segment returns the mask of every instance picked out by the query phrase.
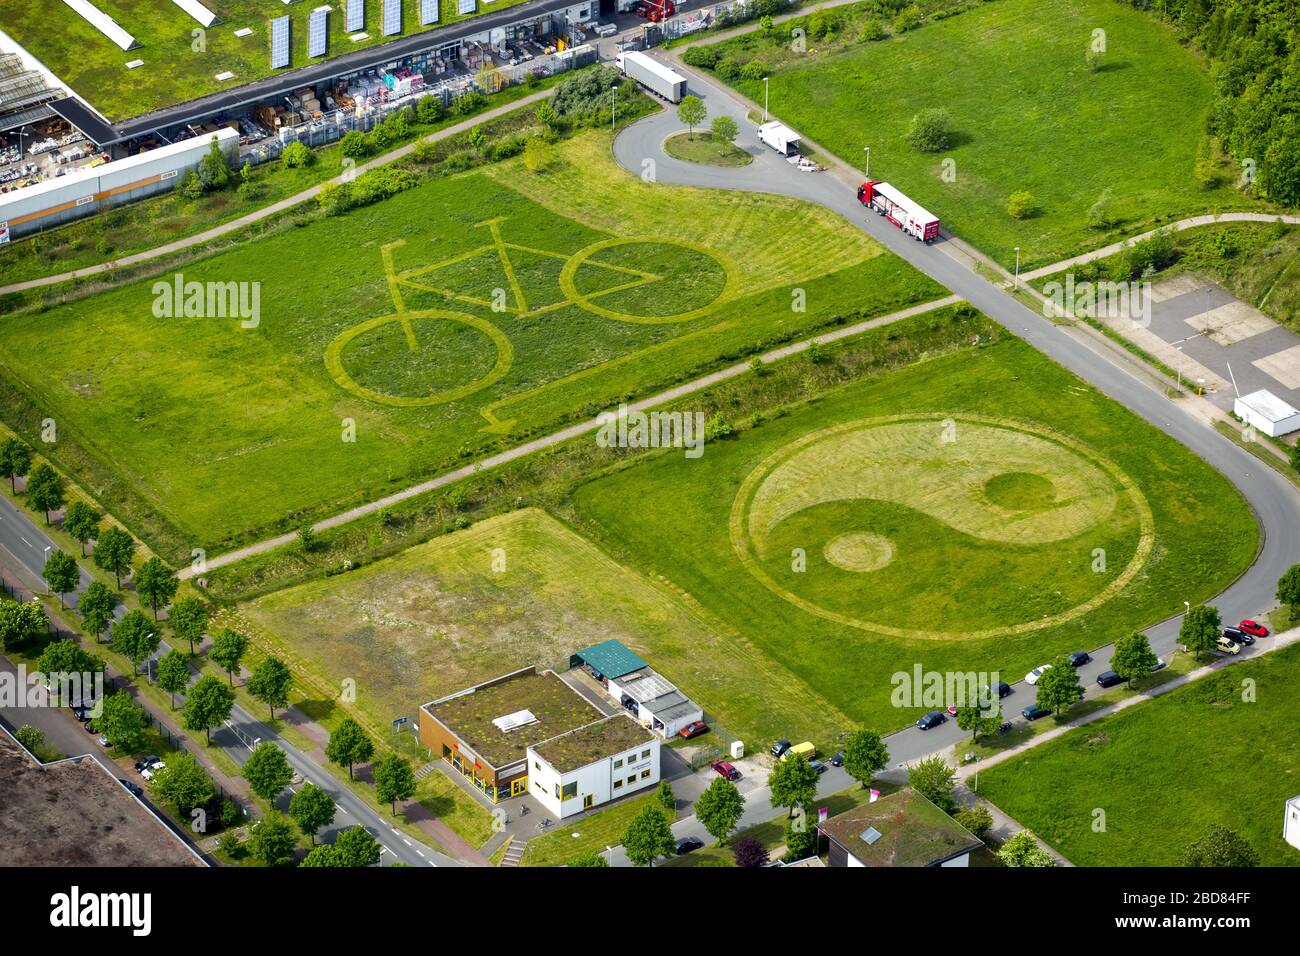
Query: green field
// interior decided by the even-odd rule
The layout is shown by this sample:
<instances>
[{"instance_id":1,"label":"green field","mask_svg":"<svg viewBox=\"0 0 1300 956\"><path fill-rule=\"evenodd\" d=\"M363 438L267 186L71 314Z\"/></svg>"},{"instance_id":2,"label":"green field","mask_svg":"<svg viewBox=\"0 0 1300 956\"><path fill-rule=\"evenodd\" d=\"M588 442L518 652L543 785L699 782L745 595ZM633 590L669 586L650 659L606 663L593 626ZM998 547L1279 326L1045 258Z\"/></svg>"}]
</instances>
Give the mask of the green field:
<instances>
[{"instance_id":1,"label":"green field","mask_svg":"<svg viewBox=\"0 0 1300 956\"><path fill-rule=\"evenodd\" d=\"M605 136L590 132L555 147L557 160L545 174L527 173L519 160L424 185L372 207L250 242L183 268L185 281L260 283L260 321L252 329L231 318L157 318L154 281L138 282L56 308L11 316L0 351L0 365L38 409L131 489L156 520L135 529L172 558L196 545L217 551L236 541L369 499L477 454L762 346L847 318L874 314L942 295L942 290L831 213L791 199L647 185L614 165ZM792 309L795 286L806 293L806 312Z\"/></svg>"},{"instance_id":2,"label":"green field","mask_svg":"<svg viewBox=\"0 0 1300 956\"><path fill-rule=\"evenodd\" d=\"M119 121L321 61L307 57L308 20L313 4L283 6L278 0L201 0L220 20L206 31L201 49L193 33L202 25L169 0L94 0L94 5L134 37L140 46L124 52L61 0L23 0L0 5L0 27L111 121ZM369 0L366 16L367 39L354 43L346 32L343 4L333 4L329 18L328 57L383 43L380 2ZM270 67L270 20L287 15L291 17L290 67L273 71ZM409 0L403 4L403 36L467 18L457 13L457 0L440 0L441 23L428 28L420 26L420 3ZM479 4L478 14L514 6L524 0L493 0L490 7ZM139 58L145 65L129 70L124 64ZM223 71L236 74L230 81L215 80ZM248 28L252 34L236 38L235 31Z\"/></svg>"},{"instance_id":3,"label":"green field","mask_svg":"<svg viewBox=\"0 0 1300 956\"><path fill-rule=\"evenodd\" d=\"M542 511L527 508L491 519L352 572L279 591L240 607L239 617L260 648L282 657L322 688L336 688L348 677L356 682L356 709L379 733L396 714L410 713L420 704L530 664L567 670L570 653L616 636L708 709L729 731L750 740L764 740L789 727L810 734L835 707L755 650L746 640L662 582L651 581L622 566Z\"/></svg>"},{"instance_id":4,"label":"green field","mask_svg":"<svg viewBox=\"0 0 1300 956\"><path fill-rule=\"evenodd\" d=\"M667 453L582 484L572 496L575 524L624 563L677 585L851 718L883 731L901 726L916 715L891 705L891 675L919 664L928 671L999 671L1011 681L1056 653L1101 645L1217 592L1254 560L1258 530L1248 508L1228 482L1178 445L1013 339L849 385L744 433L739 439L714 443L697 461ZM828 743L844 726L827 713L815 741ZM655 502L654 508L629 508L627 502Z\"/></svg>"},{"instance_id":5,"label":"green field","mask_svg":"<svg viewBox=\"0 0 1300 956\"><path fill-rule=\"evenodd\" d=\"M1281 839L1285 800L1295 796L1300 772L1300 747L1294 733L1274 733L1276 729L1294 726L1295 702L1300 692L1300 647L1292 646L1257 660L1246 662L1082 728L980 774L980 793L1054 846L1075 864L1096 866L1179 865L1184 849L1215 823L1244 835L1268 866L1300 866L1300 856ZM1105 832L1094 831L1097 809L1104 811Z\"/></svg>"},{"instance_id":6,"label":"green field","mask_svg":"<svg viewBox=\"0 0 1300 956\"><path fill-rule=\"evenodd\" d=\"M873 177L891 182L941 218L945 227L1010 267L1020 246L1022 266L1055 261L1159 221L1246 204L1231 188L1204 190L1193 180L1193 168L1203 148L1214 81L1194 56L1180 46L1173 33L1142 12L1108 0L999 0L875 43L857 40L863 13L831 41L812 36L806 54L789 51L788 26L766 40L758 33L722 43L721 49L737 62L757 58L770 78L771 112L860 170L868 146ZM913 114L930 107L950 114L954 135L950 149L929 154L916 151L904 140ZM1087 211L1107 190L1117 223L1111 230L1093 230L1084 225ZM1041 211L1019 222L1005 211L1011 192L1030 191ZM1106 49L1099 72L1089 72L1084 55L1097 29L1104 30ZM764 83L756 78L734 84L755 102L763 103ZM946 159L954 162L955 180L944 179Z\"/></svg>"}]
</instances>

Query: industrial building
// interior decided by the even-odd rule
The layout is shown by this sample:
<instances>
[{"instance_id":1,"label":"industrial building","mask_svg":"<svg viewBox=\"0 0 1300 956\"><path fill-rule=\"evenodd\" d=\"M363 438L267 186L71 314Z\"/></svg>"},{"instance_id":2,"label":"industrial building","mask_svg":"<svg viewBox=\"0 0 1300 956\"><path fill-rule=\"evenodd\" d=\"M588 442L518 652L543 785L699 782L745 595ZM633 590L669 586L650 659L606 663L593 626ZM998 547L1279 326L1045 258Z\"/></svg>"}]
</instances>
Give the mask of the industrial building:
<instances>
[{"instance_id":1,"label":"industrial building","mask_svg":"<svg viewBox=\"0 0 1300 956\"><path fill-rule=\"evenodd\" d=\"M703 720L703 710L618 640L609 640L572 654L570 667L584 667L606 690L609 695L648 728L665 738L675 737L680 730L693 722Z\"/></svg>"}]
</instances>

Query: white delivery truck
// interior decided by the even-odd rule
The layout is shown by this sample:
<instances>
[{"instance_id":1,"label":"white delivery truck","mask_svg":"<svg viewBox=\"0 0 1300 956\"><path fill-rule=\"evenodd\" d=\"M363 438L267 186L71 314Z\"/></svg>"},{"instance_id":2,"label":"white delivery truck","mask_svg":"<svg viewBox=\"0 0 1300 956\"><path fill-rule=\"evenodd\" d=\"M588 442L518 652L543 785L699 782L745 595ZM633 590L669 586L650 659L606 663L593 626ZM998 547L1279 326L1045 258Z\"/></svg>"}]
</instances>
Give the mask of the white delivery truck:
<instances>
[{"instance_id":1,"label":"white delivery truck","mask_svg":"<svg viewBox=\"0 0 1300 956\"><path fill-rule=\"evenodd\" d=\"M783 155L787 156L799 151L800 145L800 136L790 128L776 121L771 121L758 126L758 139Z\"/></svg>"},{"instance_id":2,"label":"white delivery truck","mask_svg":"<svg viewBox=\"0 0 1300 956\"><path fill-rule=\"evenodd\" d=\"M643 53L632 51L617 54L617 61L620 71L625 75L633 79L653 93L670 102L677 103L686 95L686 78Z\"/></svg>"}]
</instances>

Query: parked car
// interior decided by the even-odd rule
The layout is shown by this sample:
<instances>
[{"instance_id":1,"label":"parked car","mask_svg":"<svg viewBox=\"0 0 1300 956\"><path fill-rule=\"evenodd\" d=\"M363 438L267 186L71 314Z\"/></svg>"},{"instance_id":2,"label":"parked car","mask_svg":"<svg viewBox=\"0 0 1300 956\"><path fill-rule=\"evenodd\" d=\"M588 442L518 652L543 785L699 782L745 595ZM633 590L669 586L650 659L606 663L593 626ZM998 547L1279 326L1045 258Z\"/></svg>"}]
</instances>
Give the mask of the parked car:
<instances>
[{"instance_id":1,"label":"parked car","mask_svg":"<svg viewBox=\"0 0 1300 956\"><path fill-rule=\"evenodd\" d=\"M1011 685L1004 681L999 681L997 689L999 700L1008 696L1013 692Z\"/></svg>"},{"instance_id":2,"label":"parked car","mask_svg":"<svg viewBox=\"0 0 1300 956\"><path fill-rule=\"evenodd\" d=\"M713 770L725 779L732 781L737 780L741 778L741 773L733 765L726 761L720 760L715 760L710 764Z\"/></svg>"},{"instance_id":3,"label":"parked car","mask_svg":"<svg viewBox=\"0 0 1300 956\"><path fill-rule=\"evenodd\" d=\"M1168 665L1162 658L1157 657L1156 663L1151 667L1150 671L1153 673L1159 671Z\"/></svg>"},{"instance_id":4,"label":"parked car","mask_svg":"<svg viewBox=\"0 0 1300 956\"><path fill-rule=\"evenodd\" d=\"M787 739L782 739L774 743L770 749L771 755L778 758L782 757L786 751L790 749L791 745L791 741Z\"/></svg>"},{"instance_id":5,"label":"parked car","mask_svg":"<svg viewBox=\"0 0 1300 956\"><path fill-rule=\"evenodd\" d=\"M1236 643L1248 646L1253 645L1255 641L1253 636L1238 628L1232 627L1225 627L1222 632L1223 636Z\"/></svg>"},{"instance_id":6,"label":"parked car","mask_svg":"<svg viewBox=\"0 0 1300 956\"><path fill-rule=\"evenodd\" d=\"M160 760L141 770L141 775L145 780L150 780L160 771L166 767L165 762Z\"/></svg>"},{"instance_id":7,"label":"parked car","mask_svg":"<svg viewBox=\"0 0 1300 956\"><path fill-rule=\"evenodd\" d=\"M1045 664L1030 671L1025 678L1025 682L1032 686L1036 684L1039 679L1053 665L1049 664Z\"/></svg>"},{"instance_id":8,"label":"parked car","mask_svg":"<svg viewBox=\"0 0 1300 956\"><path fill-rule=\"evenodd\" d=\"M839 751L831 756L829 759L830 764L835 767L839 767L843 765L844 761L844 751Z\"/></svg>"},{"instance_id":9,"label":"parked car","mask_svg":"<svg viewBox=\"0 0 1300 956\"><path fill-rule=\"evenodd\" d=\"M828 769L827 765L822 760L814 759L809 762L809 766L819 775L825 773Z\"/></svg>"},{"instance_id":10,"label":"parked car","mask_svg":"<svg viewBox=\"0 0 1300 956\"><path fill-rule=\"evenodd\" d=\"M146 769L156 763L160 762L160 758L155 755L149 755L135 762L135 769L139 772L143 773Z\"/></svg>"},{"instance_id":11,"label":"parked car","mask_svg":"<svg viewBox=\"0 0 1300 956\"><path fill-rule=\"evenodd\" d=\"M1029 721L1034 721L1050 715L1051 711L1035 704L1027 707L1022 711L1022 716Z\"/></svg>"},{"instance_id":12,"label":"parked car","mask_svg":"<svg viewBox=\"0 0 1300 956\"><path fill-rule=\"evenodd\" d=\"M947 716L941 711L935 710L928 713L916 721L916 726L921 730L926 731L947 721Z\"/></svg>"},{"instance_id":13,"label":"parked car","mask_svg":"<svg viewBox=\"0 0 1300 956\"><path fill-rule=\"evenodd\" d=\"M946 713L951 717L956 718L958 708L954 705L949 705L946 709Z\"/></svg>"},{"instance_id":14,"label":"parked car","mask_svg":"<svg viewBox=\"0 0 1300 956\"><path fill-rule=\"evenodd\" d=\"M811 761L816 755L816 750L814 744L808 740L799 744L789 747L785 752L780 759L787 760L793 757L801 756L806 760Z\"/></svg>"},{"instance_id":15,"label":"parked car","mask_svg":"<svg viewBox=\"0 0 1300 956\"><path fill-rule=\"evenodd\" d=\"M1120 675L1112 670L1108 670L1100 674L1096 679L1096 683L1103 688L1109 688L1125 682L1125 679Z\"/></svg>"},{"instance_id":16,"label":"parked car","mask_svg":"<svg viewBox=\"0 0 1300 956\"><path fill-rule=\"evenodd\" d=\"M710 728L702 721L696 721L687 725L679 730L678 735L684 739L689 739L707 732Z\"/></svg>"},{"instance_id":17,"label":"parked car","mask_svg":"<svg viewBox=\"0 0 1300 956\"><path fill-rule=\"evenodd\" d=\"M119 783L133 795L138 797L143 795L144 791L140 786L132 782L122 778L119 778Z\"/></svg>"},{"instance_id":18,"label":"parked car","mask_svg":"<svg viewBox=\"0 0 1300 956\"><path fill-rule=\"evenodd\" d=\"M705 846L703 842L700 838L693 836L687 836L677 840L676 845L676 855L683 855Z\"/></svg>"},{"instance_id":19,"label":"parked car","mask_svg":"<svg viewBox=\"0 0 1300 956\"><path fill-rule=\"evenodd\" d=\"M111 742L109 740L106 735L101 734L98 738L98 742L101 747L108 748L111 746Z\"/></svg>"},{"instance_id":20,"label":"parked car","mask_svg":"<svg viewBox=\"0 0 1300 956\"><path fill-rule=\"evenodd\" d=\"M1225 636L1220 636L1216 643L1216 650L1222 653L1232 655L1238 655L1241 649L1240 645Z\"/></svg>"},{"instance_id":21,"label":"parked car","mask_svg":"<svg viewBox=\"0 0 1300 956\"><path fill-rule=\"evenodd\" d=\"M1083 666L1091 661L1091 657L1087 652L1081 651L1070 652L1068 657L1069 663L1076 668Z\"/></svg>"},{"instance_id":22,"label":"parked car","mask_svg":"<svg viewBox=\"0 0 1300 956\"><path fill-rule=\"evenodd\" d=\"M1238 627L1244 632L1258 638L1263 638L1269 636L1269 632L1268 628L1250 619L1244 619L1239 623Z\"/></svg>"},{"instance_id":23,"label":"parked car","mask_svg":"<svg viewBox=\"0 0 1300 956\"><path fill-rule=\"evenodd\" d=\"M84 723L91 719L91 713L89 708L83 707L76 707L72 709L72 713L75 719Z\"/></svg>"}]
</instances>

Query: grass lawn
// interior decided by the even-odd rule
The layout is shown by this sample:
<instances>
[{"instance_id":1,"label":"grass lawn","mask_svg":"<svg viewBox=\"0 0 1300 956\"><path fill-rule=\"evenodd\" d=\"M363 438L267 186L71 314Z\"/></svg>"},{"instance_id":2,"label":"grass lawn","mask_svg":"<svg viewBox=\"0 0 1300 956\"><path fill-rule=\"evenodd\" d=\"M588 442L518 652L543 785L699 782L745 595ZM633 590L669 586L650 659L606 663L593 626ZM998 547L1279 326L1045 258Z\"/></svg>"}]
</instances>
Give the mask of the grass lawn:
<instances>
[{"instance_id":1,"label":"grass lawn","mask_svg":"<svg viewBox=\"0 0 1300 956\"><path fill-rule=\"evenodd\" d=\"M355 680L357 712L374 733L382 735L395 715L412 713L422 703L532 663L566 670L571 652L613 637L623 640L703 705L732 733L761 741L790 726L810 733L833 706L752 647L743 637L668 588L624 568L544 512L528 508L491 519L352 572L272 593L238 609L237 620L262 652L277 654L305 677L302 692L315 698L333 697L344 678ZM321 699L333 721L342 709Z\"/></svg>"},{"instance_id":2,"label":"grass lawn","mask_svg":"<svg viewBox=\"0 0 1300 956\"><path fill-rule=\"evenodd\" d=\"M110 120L122 120L318 62L306 56L310 5L286 8L260 0L203 0L221 21L205 31L205 48L195 51L193 31L201 25L173 3L154 0L95 0L95 5L135 38L140 46L125 52L60 0L25 0L21 3L6 3L0 11L0 27ZM383 43L379 2L367 3L366 40L354 43L346 32L342 4L333 5L329 18L328 57ZM283 15L291 16L290 67L279 70L270 69L270 20ZM420 4L409 0L403 6L403 35L427 29L419 23ZM440 27L466 17L457 13L457 0L440 0ZM495 0L490 7L480 4L475 14L512 6L524 0ZM128 71L125 64L139 58L145 65ZM217 74L232 72L235 78L218 82ZM241 38L233 34L244 27L253 32Z\"/></svg>"},{"instance_id":3,"label":"grass lawn","mask_svg":"<svg viewBox=\"0 0 1300 956\"><path fill-rule=\"evenodd\" d=\"M463 460L753 349L850 316L872 314L942 294L937 286L883 251L848 223L817 207L788 199L648 185L615 166L605 134L592 132L561 144L549 172L531 175L518 159L418 187L380 204L250 242L184 267L185 281L260 283L260 322L250 329L233 319L157 319L153 281L138 282L59 307L10 317L0 349L0 370L78 446L87 450L152 520L132 528L174 560L200 545L211 551L375 497ZM795 286L805 291L807 311L793 311Z\"/></svg>"},{"instance_id":4,"label":"grass lawn","mask_svg":"<svg viewBox=\"0 0 1300 956\"><path fill-rule=\"evenodd\" d=\"M665 153L681 160L723 167L741 167L749 164L754 160L751 155L731 142L714 140L710 132L688 133L675 134L664 142Z\"/></svg>"},{"instance_id":5,"label":"grass lawn","mask_svg":"<svg viewBox=\"0 0 1300 956\"><path fill-rule=\"evenodd\" d=\"M767 40L756 32L720 45L735 60L759 59L770 80L771 112L859 169L870 146L872 176L891 182L942 219L945 226L1010 268L1019 245L1022 267L1056 260L1161 221L1248 204L1230 187L1203 190L1193 179L1193 167L1206 144L1205 123L1212 99L1213 80L1194 56L1179 45L1173 33L1140 11L1105 0L1001 0L878 42L857 41L858 20L841 30L839 42L810 38L806 55L791 51L784 28ZM912 116L927 108L941 108L950 114L954 133L950 148L938 153L919 153L905 141ZM1109 231L1087 228L1085 214L1104 192L1118 221ZM1017 222L1005 210L1011 192L1031 192L1040 212ZM1084 59L1095 30L1106 31L1102 70L1090 72ZM755 102L763 102L762 80L739 80L734 84ZM946 159L955 163L955 177L944 177Z\"/></svg>"},{"instance_id":6,"label":"grass lawn","mask_svg":"<svg viewBox=\"0 0 1300 956\"><path fill-rule=\"evenodd\" d=\"M1214 823L1230 827L1248 839L1266 866L1296 866L1300 858L1281 838L1284 802L1296 794L1300 751L1294 734L1272 732L1294 723L1294 702L1300 691L1300 645L1238 665L1071 733L980 774L980 792L1079 865L1108 866L1141 865L1177 866L1185 848ZM1096 810L1105 810L1105 832L1093 832Z\"/></svg>"},{"instance_id":7,"label":"grass lawn","mask_svg":"<svg viewBox=\"0 0 1300 956\"><path fill-rule=\"evenodd\" d=\"M697 461L666 453L589 481L572 494L573 522L624 563L673 583L857 722L885 731L904 725L920 711L893 706L891 675L912 670L993 672L1017 676L1058 653L1101 645L1217 592L1246 568L1255 556L1258 530L1248 508L1228 482L1183 448L1016 340L1006 340L854 383L747 431L736 440L714 443ZM820 725L810 739L827 746L847 725L833 713L808 708ZM650 511L626 507L632 501L673 502Z\"/></svg>"},{"instance_id":8,"label":"grass lawn","mask_svg":"<svg viewBox=\"0 0 1300 956\"><path fill-rule=\"evenodd\" d=\"M550 832L530 840L520 866L541 867L562 866L586 852L605 852L607 847L621 844L623 834L633 819L648 805L657 805L656 794L652 791L645 796L627 799L588 817L558 825Z\"/></svg>"}]
</instances>

